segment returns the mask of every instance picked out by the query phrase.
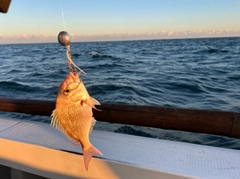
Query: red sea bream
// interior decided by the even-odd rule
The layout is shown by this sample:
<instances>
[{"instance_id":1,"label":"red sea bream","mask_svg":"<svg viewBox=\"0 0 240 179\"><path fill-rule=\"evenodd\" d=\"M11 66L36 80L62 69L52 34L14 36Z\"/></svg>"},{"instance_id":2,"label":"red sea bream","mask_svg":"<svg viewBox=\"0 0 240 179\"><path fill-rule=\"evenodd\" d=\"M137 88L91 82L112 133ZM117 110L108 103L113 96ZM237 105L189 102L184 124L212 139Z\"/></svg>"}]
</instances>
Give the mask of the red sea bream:
<instances>
[{"instance_id":1,"label":"red sea bream","mask_svg":"<svg viewBox=\"0 0 240 179\"><path fill-rule=\"evenodd\" d=\"M70 72L69 74L61 84L59 88L56 100L56 108L53 112L51 116L52 117L51 126L55 127L66 135L69 140L75 145L81 145L83 153L84 158L84 162L86 170L88 170L89 163L93 155L102 155L102 153L90 143L89 136L93 127L95 120L93 117L92 108L96 109L94 105L100 105L100 103L89 95L84 85L77 72Z\"/></svg>"}]
</instances>

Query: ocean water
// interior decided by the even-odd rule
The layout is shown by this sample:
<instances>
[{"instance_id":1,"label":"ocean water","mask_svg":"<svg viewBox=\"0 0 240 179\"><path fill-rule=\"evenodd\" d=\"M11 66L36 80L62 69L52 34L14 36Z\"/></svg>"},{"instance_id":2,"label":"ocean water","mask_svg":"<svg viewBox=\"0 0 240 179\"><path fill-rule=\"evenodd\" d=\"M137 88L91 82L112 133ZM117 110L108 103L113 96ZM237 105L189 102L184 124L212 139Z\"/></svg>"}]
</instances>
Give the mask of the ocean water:
<instances>
[{"instance_id":1,"label":"ocean water","mask_svg":"<svg viewBox=\"0 0 240 179\"><path fill-rule=\"evenodd\" d=\"M240 112L240 38L204 38L198 39L155 40L135 41L99 42L72 43L71 48L72 60L88 74L81 74L82 79L91 96L103 103L115 103L158 106L167 106L183 108L233 111ZM55 100L56 95L59 85L69 72L66 59L66 49L57 43L48 43L44 44L16 44L0 45L0 97L11 97ZM98 122L94 129L104 130L169 140L181 141L227 148L240 149L240 139L231 138L211 135L158 129L135 126L115 124L111 124L104 122ZM0 115L27 120L50 122L50 117L46 116L36 116L24 114L0 112Z\"/></svg>"}]
</instances>

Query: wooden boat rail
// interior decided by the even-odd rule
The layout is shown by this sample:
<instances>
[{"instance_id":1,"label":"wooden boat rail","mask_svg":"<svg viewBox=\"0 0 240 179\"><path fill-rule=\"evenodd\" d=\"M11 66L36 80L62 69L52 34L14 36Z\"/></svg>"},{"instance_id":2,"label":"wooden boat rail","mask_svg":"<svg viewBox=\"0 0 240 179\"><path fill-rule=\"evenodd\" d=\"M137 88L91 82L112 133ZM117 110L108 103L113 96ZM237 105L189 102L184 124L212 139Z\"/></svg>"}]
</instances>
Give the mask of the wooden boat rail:
<instances>
[{"instance_id":1,"label":"wooden boat rail","mask_svg":"<svg viewBox=\"0 0 240 179\"><path fill-rule=\"evenodd\" d=\"M203 110L189 109L175 108L155 106L144 106L121 104L100 104L102 105L97 107L102 111L93 110L93 114L96 120L101 121L124 124L141 126L184 131L193 132L203 133L226 136L236 138L240 138L240 113L236 112L218 111ZM28 99L8 98L0 97L0 111L11 112L16 112L37 115L41 115L50 116L55 107L55 101L43 100L32 99Z\"/></svg>"}]
</instances>

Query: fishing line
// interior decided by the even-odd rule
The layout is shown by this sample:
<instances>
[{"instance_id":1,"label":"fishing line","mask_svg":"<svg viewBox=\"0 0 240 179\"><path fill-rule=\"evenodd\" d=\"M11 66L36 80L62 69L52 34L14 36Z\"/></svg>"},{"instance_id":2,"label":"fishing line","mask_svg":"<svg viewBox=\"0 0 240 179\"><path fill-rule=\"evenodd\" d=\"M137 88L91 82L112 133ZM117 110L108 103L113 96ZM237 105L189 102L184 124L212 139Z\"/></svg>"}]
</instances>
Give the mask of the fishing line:
<instances>
[{"instance_id":1,"label":"fishing line","mask_svg":"<svg viewBox=\"0 0 240 179\"><path fill-rule=\"evenodd\" d=\"M65 19L64 16L62 3L61 3L62 17L63 23L64 31L66 31Z\"/></svg>"},{"instance_id":2,"label":"fishing line","mask_svg":"<svg viewBox=\"0 0 240 179\"><path fill-rule=\"evenodd\" d=\"M76 72L76 68L77 69L81 72L85 74L86 74L83 70L78 67L72 60L71 58L70 43L71 43L70 40L69 36L66 30L65 20L63 10L62 1L61 3L62 19L63 21L64 31L61 31L58 35L58 41L61 45L66 47L66 53L68 64L70 71L75 72Z\"/></svg>"}]
</instances>

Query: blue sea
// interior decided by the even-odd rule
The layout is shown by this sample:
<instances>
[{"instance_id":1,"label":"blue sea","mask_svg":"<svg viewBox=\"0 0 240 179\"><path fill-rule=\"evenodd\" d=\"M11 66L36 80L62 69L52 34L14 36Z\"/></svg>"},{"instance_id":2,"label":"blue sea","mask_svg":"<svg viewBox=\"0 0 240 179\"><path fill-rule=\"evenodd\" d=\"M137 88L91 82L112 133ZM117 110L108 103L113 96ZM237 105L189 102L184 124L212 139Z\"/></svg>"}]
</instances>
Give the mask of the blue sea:
<instances>
[{"instance_id":1,"label":"blue sea","mask_svg":"<svg viewBox=\"0 0 240 179\"><path fill-rule=\"evenodd\" d=\"M184 108L232 111L240 112L240 38L201 38L195 39L155 40L133 41L99 42L91 42L71 43L71 48L72 60L82 69L88 74L81 74L82 79L91 96L95 98L102 103L114 103L144 105L155 106L164 106ZM16 44L0 45L0 97L6 97L27 98L38 99L55 100L57 91L60 84L69 72L66 57L66 48L57 43L48 43L44 44ZM212 146L236 149L240 149L240 139L204 134L159 129L127 125L113 124L105 122L98 122L94 128L97 129L163 139L176 141L180 141ZM0 112L0 115L19 119L45 122L50 123L50 117L46 116L38 116L16 113L12 113Z\"/></svg>"}]
</instances>

